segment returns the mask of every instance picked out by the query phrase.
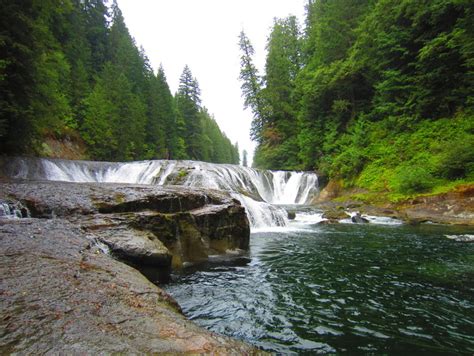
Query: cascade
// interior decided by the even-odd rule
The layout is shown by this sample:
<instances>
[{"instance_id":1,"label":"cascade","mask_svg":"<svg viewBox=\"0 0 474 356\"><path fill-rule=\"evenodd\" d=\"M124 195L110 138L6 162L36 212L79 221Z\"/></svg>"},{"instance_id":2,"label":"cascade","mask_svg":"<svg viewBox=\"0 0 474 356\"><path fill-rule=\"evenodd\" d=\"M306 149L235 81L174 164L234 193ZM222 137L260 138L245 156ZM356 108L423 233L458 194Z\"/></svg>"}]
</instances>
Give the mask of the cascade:
<instances>
[{"instance_id":1,"label":"cascade","mask_svg":"<svg viewBox=\"0 0 474 356\"><path fill-rule=\"evenodd\" d=\"M0 218L12 218L16 219L21 218L26 218L31 217L30 211L24 206L19 202L3 201L0 200Z\"/></svg>"},{"instance_id":2,"label":"cascade","mask_svg":"<svg viewBox=\"0 0 474 356\"><path fill-rule=\"evenodd\" d=\"M287 222L287 212L278 205L298 204L309 204L318 193L318 181L316 173L304 172L257 170L251 168L227 164L214 164L205 162L156 160L119 163L121 162L105 162L73 161L53 159L16 158L6 163L6 171L12 178L25 179L82 182L94 182L165 185L180 185L229 191L233 197L239 200L246 209L252 228L259 228L273 226L284 226Z\"/></svg>"}]
</instances>

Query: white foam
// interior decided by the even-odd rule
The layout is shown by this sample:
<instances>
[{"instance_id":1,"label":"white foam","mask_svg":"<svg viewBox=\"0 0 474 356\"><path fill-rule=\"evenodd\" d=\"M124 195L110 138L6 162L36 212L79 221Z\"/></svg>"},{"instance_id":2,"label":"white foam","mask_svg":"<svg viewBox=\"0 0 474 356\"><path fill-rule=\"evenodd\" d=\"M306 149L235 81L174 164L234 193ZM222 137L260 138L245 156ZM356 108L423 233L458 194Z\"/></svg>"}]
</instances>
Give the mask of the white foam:
<instances>
[{"instance_id":1,"label":"white foam","mask_svg":"<svg viewBox=\"0 0 474 356\"><path fill-rule=\"evenodd\" d=\"M447 238L458 242L474 242L474 235L470 234L462 234L460 235L443 235Z\"/></svg>"}]
</instances>

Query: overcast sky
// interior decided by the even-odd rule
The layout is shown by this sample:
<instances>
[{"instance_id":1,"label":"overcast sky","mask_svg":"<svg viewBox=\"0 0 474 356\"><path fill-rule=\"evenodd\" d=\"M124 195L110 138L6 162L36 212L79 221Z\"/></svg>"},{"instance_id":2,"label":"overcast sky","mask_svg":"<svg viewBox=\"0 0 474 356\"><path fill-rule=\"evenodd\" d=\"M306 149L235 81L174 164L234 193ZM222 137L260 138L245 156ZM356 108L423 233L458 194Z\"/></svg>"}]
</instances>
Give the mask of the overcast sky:
<instances>
[{"instance_id":1,"label":"overcast sky","mask_svg":"<svg viewBox=\"0 0 474 356\"><path fill-rule=\"evenodd\" d=\"M185 65L189 66L200 85L202 102L214 116L220 127L233 142L238 142L240 150L247 149L251 158L255 145L249 138L249 132L252 115L250 111L244 111L240 88L241 84L238 78L240 70L240 53L238 45L238 35L243 28L256 50L255 63L262 73L264 65L266 41L275 17L280 18L295 14L303 23L306 0L117 0L131 34L135 39L138 46L143 46L148 57L155 71L162 64L166 74L168 83L173 94L177 91L179 79Z\"/></svg>"}]
</instances>

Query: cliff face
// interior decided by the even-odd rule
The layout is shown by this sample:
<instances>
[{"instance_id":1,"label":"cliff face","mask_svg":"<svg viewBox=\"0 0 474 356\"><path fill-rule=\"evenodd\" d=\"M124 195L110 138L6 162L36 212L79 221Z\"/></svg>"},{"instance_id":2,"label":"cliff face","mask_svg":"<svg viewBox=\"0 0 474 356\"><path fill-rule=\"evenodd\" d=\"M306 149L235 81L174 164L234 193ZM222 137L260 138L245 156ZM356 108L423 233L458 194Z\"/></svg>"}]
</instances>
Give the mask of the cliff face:
<instances>
[{"instance_id":1,"label":"cliff face","mask_svg":"<svg viewBox=\"0 0 474 356\"><path fill-rule=\"evenodd\" d=\"M184 263L194 263L206 260L209 254L222 254L229 250L247 250L249 240L249 227L244 208L236 201L220 192L170 187L132 186L107 184L81 184L50 182L15 182L1 183L0 201L7 202L19 201L30 210L32 218L0 218L1 271L2 279L0 292L3 317L0 322L4 331L0 337L0 353L20 352L29 353L59 352L92 354L122 352L133 353L189 352L194 353L251 353L255 350L239 342L213 334L194 325L180 314L179 307L170 297L131 266L136 267L152 281L166 280L172 266L179 267ZM111 255L128 263L118 262Z\"/></svg>"}]
</instances>

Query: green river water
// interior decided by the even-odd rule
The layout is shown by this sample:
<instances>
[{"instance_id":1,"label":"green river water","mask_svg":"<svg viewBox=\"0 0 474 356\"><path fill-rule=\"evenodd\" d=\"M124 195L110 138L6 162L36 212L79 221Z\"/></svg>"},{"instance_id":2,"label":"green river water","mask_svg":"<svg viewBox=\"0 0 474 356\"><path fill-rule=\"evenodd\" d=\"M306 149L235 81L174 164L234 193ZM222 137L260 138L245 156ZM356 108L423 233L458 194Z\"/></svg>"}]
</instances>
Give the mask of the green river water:
<instances>
[{"instance_id":1,"label":"green river water","mask_svg":"<svg viewBox=\"0 0 474 356\"><path fill-rule=\"evenodd\" d=\"M289 227L252 232L249 256L233 259L219 260L187 270L175 277L165 288L181 305L185 314L197 323L213 331L240 339L276 354L430 354L474 354L474 243L457 242L445 236L473 235L474 228L431 225L408 226L404 225L351 224L319 225L294 222Z\"/></svg>"}]
</instances>

